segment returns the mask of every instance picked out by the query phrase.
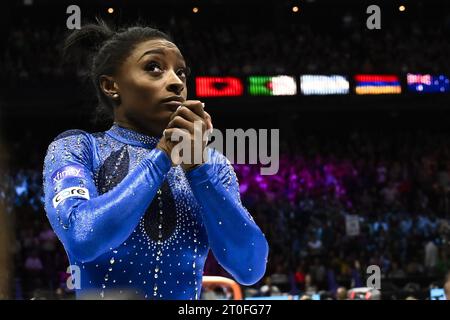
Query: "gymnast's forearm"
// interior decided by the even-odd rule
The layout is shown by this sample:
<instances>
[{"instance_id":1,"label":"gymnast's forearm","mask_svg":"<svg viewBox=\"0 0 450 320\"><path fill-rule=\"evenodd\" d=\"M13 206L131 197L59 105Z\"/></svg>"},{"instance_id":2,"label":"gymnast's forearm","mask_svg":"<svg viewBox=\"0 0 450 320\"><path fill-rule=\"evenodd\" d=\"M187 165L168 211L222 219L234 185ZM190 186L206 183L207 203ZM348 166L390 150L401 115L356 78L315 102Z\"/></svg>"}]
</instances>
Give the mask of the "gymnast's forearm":
<instances>
[{"instance_id":1,"label":"gymnast's forearm","mask_svg":"<svg viewBox=\"0 0 450 320\"><path fill-rule=\"evenodd\" d=\"M63 216L66 227L62 228L57 222L54 227L65 246L72 255L85 262L93 260L111 248L115 248L128 238L137 225L140 219L150 204L170 168L170 162L162 151L157 150L146 158L114 188L106 193L88 200L84 199L68 199L56 208L51 207L48 213L52 222L56 222L55 217ZM85 187L96 192L92 181Z\"/></svg>"},{"instance_id":2,"label":"gymnast's forearm","mask_svg":"<svg viewBox=\"0 0 450 320\"><path fill-rule=\"evenodd\" d=\"M237 281L247 285L256 283L265 273L266 262L268 254L268 244L263 234L251 217L249 213L233 193L226 190L219 180L217 176L207 172L208 164L198 168L196 174L191 175L191 187L196 198L202 207L203 220L207 231L210 246L215 256L221 265L236 278Z\"/></svg>"}]
</instances>

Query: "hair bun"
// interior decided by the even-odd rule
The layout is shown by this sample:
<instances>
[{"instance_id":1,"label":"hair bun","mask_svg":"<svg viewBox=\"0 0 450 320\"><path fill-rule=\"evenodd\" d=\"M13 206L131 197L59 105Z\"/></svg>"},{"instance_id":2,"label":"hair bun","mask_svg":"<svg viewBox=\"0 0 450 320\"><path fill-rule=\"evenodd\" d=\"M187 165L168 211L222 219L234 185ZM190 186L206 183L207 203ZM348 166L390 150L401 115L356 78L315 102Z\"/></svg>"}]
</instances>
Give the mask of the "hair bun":
<instances>
[{"instance_id":1,"label":"hair bun","mask_svg":"<svg viewBox=\"0 0 450 320\"><path fill-rule=\"evenodd\" d=\"M113 37L115 33L102 19L96 18L97 23L93 23L87 24L78 29L75 30L66 37L63 48L63 56L64 62L69 63L75 62L78 67L86 64L86 58L90 59L92 55L104 42Z\"/></svg>"}]
</instances>

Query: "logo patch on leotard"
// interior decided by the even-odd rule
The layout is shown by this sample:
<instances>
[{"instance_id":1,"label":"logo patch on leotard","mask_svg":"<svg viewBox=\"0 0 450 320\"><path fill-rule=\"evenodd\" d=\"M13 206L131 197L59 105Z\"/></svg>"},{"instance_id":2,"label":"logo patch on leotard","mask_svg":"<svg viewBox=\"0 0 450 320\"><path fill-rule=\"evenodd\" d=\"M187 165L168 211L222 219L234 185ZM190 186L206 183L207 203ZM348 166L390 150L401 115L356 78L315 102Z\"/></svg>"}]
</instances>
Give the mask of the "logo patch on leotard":
<instances>
[{"instance_id":1,"label":"logo patch on leotard","mask_svg":"<svg viewBox=\"0 0 450 320\"><path fill-rule=\"evenodd\" d=\"M79 165L74 164L72 165L68 165L56 171L52 176L52 180L53 184L55 184L65 179L65 178L74 177L81 178L85 177L84 170L83 172L83 167Z\"/></svg>"},{"instance_id":2,"label":"logo patch on leotard","mask_svg":"<svg viewBox=\"0 0 450 320\"><path fill-rule=\"evenodd\" d=\"M88 200L90 199L89 194L89 192L87 188L77 187L71 187L63 190L56 195L53 199L53 205L55 209L63 200L70 198L83 198Z\"/></svg>"}]
</instances>

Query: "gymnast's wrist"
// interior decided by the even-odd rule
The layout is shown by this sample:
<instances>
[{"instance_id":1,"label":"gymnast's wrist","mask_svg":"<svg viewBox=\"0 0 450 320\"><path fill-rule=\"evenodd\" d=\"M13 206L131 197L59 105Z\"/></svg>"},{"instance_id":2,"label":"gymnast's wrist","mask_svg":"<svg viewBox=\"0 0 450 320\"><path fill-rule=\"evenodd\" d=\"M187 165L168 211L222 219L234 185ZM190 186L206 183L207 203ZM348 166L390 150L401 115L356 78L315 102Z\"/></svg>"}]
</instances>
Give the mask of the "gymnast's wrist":
<instances>
[{"instance_id":1,"label":"gymnast's wrist","mask_svg":"<svg viewBox=\"0 0 450 320\"><path fill-rule=\"evenodd\" d=\"M186 172L189 172L195 169L204 164L205 163L202 163L198 164L188 164L190 165L181 164L182 169Z\"/></svg>"},{"instance_id":2,"label":"gymnast's wrist","mask_svg":"<svg viewBox=\"0 0 450 320\"><path fill-rule=\"evenodd\" d=\"M162 172L167 172L170 170L172 163L170 158L165 151L158 148L154 148L143 160L143 164L148 166L149 167L154 167L158 168Z\"/></svg>"}]
</instances>

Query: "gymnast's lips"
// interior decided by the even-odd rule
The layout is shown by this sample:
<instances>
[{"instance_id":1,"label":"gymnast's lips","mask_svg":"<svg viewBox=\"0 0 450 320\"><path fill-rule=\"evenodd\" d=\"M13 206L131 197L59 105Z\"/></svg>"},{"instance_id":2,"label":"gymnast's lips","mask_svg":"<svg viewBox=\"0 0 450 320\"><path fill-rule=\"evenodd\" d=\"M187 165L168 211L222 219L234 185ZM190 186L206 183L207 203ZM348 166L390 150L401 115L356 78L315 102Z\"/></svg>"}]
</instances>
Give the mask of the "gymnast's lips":
<instances>
[{"instance_id":1,"label":"gymnast's lips","mask_svg":"<svg viewBox=\"0 0 450 320\"><path fill-rule=\"evenodd\" d=\"M161 104L165 106L170 109L173 113L181 104L181 103L177 101L172 101L168 102L165 102Z\"/></svg>"},{"instance_id":2,"label":"gymnast's lips","mask_svg":"<svg viewBox=\"0 0 450 320\"><path fill-rule=\"evenodd\" d=\"M174 97L168 99L162 100L162 102L161 104L168 108L173 112L184 102L184 99L180 97Z\"/></svg>"}]
</instances>

